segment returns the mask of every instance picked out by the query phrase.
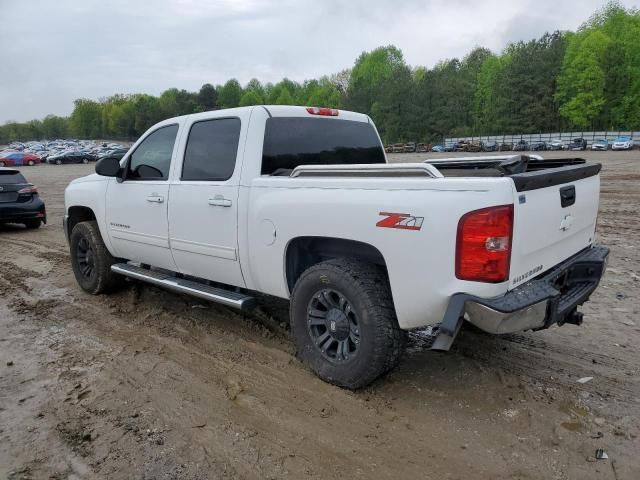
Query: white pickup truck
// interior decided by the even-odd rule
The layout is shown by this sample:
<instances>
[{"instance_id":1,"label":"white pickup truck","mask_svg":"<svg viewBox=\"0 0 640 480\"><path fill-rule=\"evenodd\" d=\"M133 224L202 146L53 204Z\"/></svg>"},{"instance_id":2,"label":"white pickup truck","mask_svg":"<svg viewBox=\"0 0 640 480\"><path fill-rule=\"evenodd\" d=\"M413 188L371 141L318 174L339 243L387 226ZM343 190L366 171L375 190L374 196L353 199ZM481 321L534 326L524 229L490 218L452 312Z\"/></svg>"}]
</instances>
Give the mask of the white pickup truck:
<instances>
[{"instance_id":1,"label":"white pickup truck","mask_svg":"<svg viewBox=\"0 0 640 480\"><path fill-rule=\"evenodd\" d=\"M289 299L291 330L300 358L324 380L349 388L363 387L394 367L401 356L408 329L440 324L433 348L448 350L463 321L495 334L547 328L555 324L580 324L583 316L576 310L596 288L606 266L608 249L595 245L600 166L579 159L549 160L524 155L447 159L421 163L389 164L372 120L363 114L316 107L257 106L194 114L166 120L150 128L120 161L110 157L97 163L96 174L74 180L66 189L64 230L69 239L73 274L84 291L97 294L109 291L129 277L243 310L256 305L256 292Z\"/></svg>"}]
</instances>

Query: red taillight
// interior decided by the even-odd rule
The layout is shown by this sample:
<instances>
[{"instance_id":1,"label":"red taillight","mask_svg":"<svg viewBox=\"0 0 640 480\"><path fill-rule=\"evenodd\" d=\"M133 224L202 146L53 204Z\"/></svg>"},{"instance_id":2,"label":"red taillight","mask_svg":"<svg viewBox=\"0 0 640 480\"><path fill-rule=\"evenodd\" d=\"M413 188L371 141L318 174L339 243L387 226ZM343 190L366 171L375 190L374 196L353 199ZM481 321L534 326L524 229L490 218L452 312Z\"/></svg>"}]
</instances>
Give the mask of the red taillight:
<instances>
[{"instance_id":1,"label":"red taillight","mask_svg":"<svg viewBox=\"0 0 640 480\"><path fill-rule=\"evenodd\" d=\"M18 194L30 194L37 193L37 187L33 186L34 185L30 185L27 187L23 188L18 191Z\"/></svg>"},{"instance_id":2,"label":"red taillight","mask_svg":"<svg viewBox=\"0 0 640 480\"><path fill-rule=\"evenodd\" d=\"M306 109L308 113L313 115L330 116L338 116L339 114L339 110L330 108L318 107L307 107Z\"/></svg>"},{"instance_id":3,"label":"red taillight","mask_svg":"<svg viewBox=\"0 0 640 480\"><path fill-rule=\"evenodd\" d=\"M463 280L498 283L508 280L509 276L513 225L513 204L481 209L467 213L460 220L458 225L456 251L456 278Z\"/></svg>"}]
</instances>

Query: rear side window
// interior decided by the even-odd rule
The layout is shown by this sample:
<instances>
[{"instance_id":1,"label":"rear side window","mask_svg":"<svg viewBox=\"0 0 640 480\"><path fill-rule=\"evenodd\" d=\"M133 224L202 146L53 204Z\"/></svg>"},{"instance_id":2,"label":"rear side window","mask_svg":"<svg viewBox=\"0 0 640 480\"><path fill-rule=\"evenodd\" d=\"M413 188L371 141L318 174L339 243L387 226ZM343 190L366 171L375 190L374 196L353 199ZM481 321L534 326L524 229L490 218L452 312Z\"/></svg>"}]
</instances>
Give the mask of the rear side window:
<instances>
[{"instance_id":1,"label":"rear side window","mask_svg":"<svg viewBox=\"0 0 640 480\"><path fill-rule=\"evenodd\" d=\"M170 125L160 128L153 132L142 141L130 157L126 178L129 180L165 180L168 178L174 144L178 130L178 125Z\"/></svg>"},{"instance_id":2,"label":"rear side window","mask_svg":"<svg viewBox=\"0 0 640 480\"><path fill-rule=\"evenodd\" d=\"M4 171L0 170L0 184L6 184L4 185L15 184L23 184L27 183L26 179L21 173L14 171Z\"/></svg>"},{"instance_id":3,"label":"rear side window","mask_svg":"<svg viewBox=\"0 0 640 480\"><path fill-rule=\"evenodd\" d=\"M225 118L203 121L194 123L190 130L185 153L181 179L196 181L223 181L228 179L232 176L235 166L239 140L241 123L238 118Z\"/></svg>"},{"instance_id":4,"label":"rear side window","mask_svg":"<svg viewBox=\"0 0 640 480\"><path fill-rule=\"evenodd\" d=\"M343 120L316 118L274 117L268 119L266 125L261 173L265 175L277 174L279 169L291 170L300 165L372 164L385 163L384 151L375 130L371 124L363 122Z\"/></svg>"}]
</instances>

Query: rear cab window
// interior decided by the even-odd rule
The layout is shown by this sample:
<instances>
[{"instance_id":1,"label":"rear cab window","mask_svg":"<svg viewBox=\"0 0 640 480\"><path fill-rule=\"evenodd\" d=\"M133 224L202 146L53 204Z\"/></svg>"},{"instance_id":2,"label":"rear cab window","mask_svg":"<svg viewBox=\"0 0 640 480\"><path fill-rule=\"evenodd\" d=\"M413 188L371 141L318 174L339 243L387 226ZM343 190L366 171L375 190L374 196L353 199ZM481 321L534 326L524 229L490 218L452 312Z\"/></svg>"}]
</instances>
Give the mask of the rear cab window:
<instances>
[{"instance_id":1,"label":"rear cab window","mask_svg":"<svg viewBox=\"0 0 640 480\"><path fill-rule=\"evenodd\" d=\"M184 158L181 177L181 181L224 181L230 179L235 169L241 126L240 118L220 118L196 122L191 127L187 141Z\"/></svg>"},{"instance_id":2,"label":"rear cab window","mask_svg":"<svg viewBox=\"0 0 640 480\"><path fill-rule=\"evenodd\" d=\"M298 166L305 165L381 164L386 163L383 147L372 124L358 121L320 118L290 117L273 117L266 120L261 175L287 175Z\"/></svg>"}]
</instances>

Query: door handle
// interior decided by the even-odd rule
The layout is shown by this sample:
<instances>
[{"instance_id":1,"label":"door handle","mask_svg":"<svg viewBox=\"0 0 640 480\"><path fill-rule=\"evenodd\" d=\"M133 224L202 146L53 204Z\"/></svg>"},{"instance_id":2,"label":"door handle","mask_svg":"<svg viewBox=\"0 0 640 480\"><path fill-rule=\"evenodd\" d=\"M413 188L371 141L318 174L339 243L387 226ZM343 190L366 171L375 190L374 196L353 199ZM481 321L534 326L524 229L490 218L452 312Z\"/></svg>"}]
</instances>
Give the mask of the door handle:
<instances>
[{"instance_id":1,"label":"door handle","mask_svg":"<svg viewBox=\"0 0 640 480\"><path fill-rule=\"evenodd\" d=\"M221 195L216 195L216 196L208 199L208 204L214 206L231 207L232 203L232 201L228 199L226 199Z\"/></svg>"},{"instance_id":2,"label":"door handle","mask_svg":"<svg viewBox=\"0 0 640 480\"><path fill-rule=\"evenodd\" d=\"M162 196L157 196L151 195L153 196L149 196L146 198L147 202L156 203L163 203L164 201L164 197Z\"/></svg>"},{"instance_id":3,"label":"door handle","mask_svg":"<svg viewBox=\"0 0 640 480\"><path fill-rule=\"evenodd\" d=\"M561 206L563 208L570 206L575 204L576 198L575 185L571 185L560 188Z\"/></svg>"}]
</instances>

